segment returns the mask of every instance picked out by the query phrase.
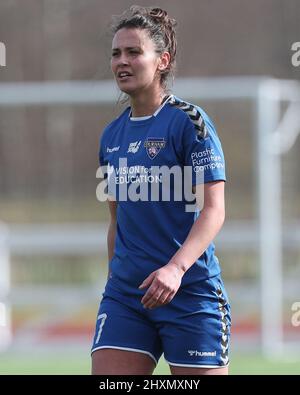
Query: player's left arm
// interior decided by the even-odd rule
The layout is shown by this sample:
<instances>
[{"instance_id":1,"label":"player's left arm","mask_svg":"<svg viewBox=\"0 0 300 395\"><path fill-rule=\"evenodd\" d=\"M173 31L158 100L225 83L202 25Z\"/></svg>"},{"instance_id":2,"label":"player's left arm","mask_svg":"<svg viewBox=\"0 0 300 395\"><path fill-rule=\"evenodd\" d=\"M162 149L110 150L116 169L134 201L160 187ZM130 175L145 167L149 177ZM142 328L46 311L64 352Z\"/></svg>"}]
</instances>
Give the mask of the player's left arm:
<instances>
[{"instance_id":1,"label":"player's left arm","mask_svg":"<svg viewBox=\"0 0 300 395\"><path fill-rule=\"evenodd\" d=\"M180 287L182 278L185 273L204 252L220 230L224 222L225 216L224 191L225 181L215 181L196 186L196 193L197 201L202 209L201 214L194 223L186 239L181 247L164 267L151 273L140 286L140 290L149 287L141 301L145 308L152 309L169 303L173 298Z\"/></svg>"},{"instance_id":2,"label":"player's left arm","mask_svg":"<svg viewBox=\"0 0 300 395\"><path fill-rule=\"evenodd\" d=\"M204 252L221 229L225 219L225 200L224 195L225 185L225 181L213 181L196 187L196 194L198 203L202 206L201 213L197 220L194 223L186 239L180 248L172 258L168 264L168 265L178 267L184 274ZM202 193L202 187L204 191Z\"/></svg>"}]
</instances>

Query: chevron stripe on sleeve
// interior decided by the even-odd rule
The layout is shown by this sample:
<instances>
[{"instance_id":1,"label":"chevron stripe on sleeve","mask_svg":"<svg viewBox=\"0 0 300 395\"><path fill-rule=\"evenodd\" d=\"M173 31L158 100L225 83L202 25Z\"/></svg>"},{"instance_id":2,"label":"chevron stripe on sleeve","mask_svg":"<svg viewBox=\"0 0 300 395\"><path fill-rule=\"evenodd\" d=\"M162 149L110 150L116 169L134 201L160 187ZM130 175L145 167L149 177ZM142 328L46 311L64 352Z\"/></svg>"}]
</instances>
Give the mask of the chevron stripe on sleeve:
<instances>
[{"instance_id":1,"label":"chevron stripe on sleeve","mask_svg":"<svg viewBox=\"0 0 300 395\"><path fill-rule=\"evenodd\" d=\"M171 105L180 109L186 113L187 114L194 125L196 130L197 130L197 136L204 139L208 136L208 131L202 116L200 112L196 106L179 99L174 96L172 96L169 100L170 105Z\"/></svg>"}]
</instances>

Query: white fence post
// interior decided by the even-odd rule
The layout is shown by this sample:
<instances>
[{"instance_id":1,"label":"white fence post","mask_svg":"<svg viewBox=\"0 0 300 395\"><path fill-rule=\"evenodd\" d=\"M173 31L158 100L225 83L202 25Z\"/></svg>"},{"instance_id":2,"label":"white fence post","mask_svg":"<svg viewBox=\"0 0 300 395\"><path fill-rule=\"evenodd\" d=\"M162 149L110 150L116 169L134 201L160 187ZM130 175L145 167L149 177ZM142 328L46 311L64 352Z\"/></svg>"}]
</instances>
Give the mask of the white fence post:
<instances>
[{"instance_id":1,"label":"white fence post","mask_svg":"<svg viewBox=\"0 0 300 395\"><path fill-rule=\"evenodd\" d=\"M282 263L281 188L281 156L273 153L272 148L272 134L276 130L280 117L280 86L278 81L274 80L267 80L261 84L257 101L258 109L257 129L258 171L258 180L260 241L259 252L260 259L261 299L261 307L262 351L267 356L278 354L282 351L283 342L282 313Z\"/></svg>"},{"instance_id":2,"label":"white fence post","mask_svg":"<svg viewBox=\"0 0 300 395\"><path fill-rule=\"evenodd\" d=\"M8 239L9 234L8 229L6 225L0 222L0 352L5 350L11 343L12 339L11 316L11 312L9 299L10 289L10 257Z\"/></svg>"}]
</instances>

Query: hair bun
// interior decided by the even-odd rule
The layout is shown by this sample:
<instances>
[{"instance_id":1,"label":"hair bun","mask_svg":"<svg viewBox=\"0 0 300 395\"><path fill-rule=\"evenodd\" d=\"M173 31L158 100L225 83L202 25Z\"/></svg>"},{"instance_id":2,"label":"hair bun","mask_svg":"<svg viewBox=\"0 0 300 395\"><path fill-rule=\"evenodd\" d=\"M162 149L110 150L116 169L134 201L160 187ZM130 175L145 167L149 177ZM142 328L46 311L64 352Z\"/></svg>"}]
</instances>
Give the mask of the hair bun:
<instances>
[{"instance_id":1,"label":"hair bun","mask_svg":"<svg viewBox=\"0 0 300 395\"><path fill-rule=\"evenodd\" d=\"M159 8L153 8L150 10L150 14L153 18L154 17L161 19L167 19L168 17L168 15L166 11Z\"/></svg>"},{"instance_id":2,"label":"hair bun","mask_svg":"<svg viewBox=\"0 0 300 395\"><path fill-rule=\"evenodd\" d=\"M150 16L158 22L166 25L172 24L172 21L168 15L166 11L160 8L152 8L150 11Z\"/></svg>"}]
</instances>

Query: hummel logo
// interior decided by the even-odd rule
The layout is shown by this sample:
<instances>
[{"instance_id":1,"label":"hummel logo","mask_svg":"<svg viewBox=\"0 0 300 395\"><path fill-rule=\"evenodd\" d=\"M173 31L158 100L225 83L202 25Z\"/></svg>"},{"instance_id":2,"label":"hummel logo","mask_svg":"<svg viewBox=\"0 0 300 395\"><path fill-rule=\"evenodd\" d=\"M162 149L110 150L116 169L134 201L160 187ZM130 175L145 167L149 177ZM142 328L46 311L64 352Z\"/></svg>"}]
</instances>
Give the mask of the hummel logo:
<instances>
[{"instance_id":1,"label":"hummel logo","mask_svg":"<svg viewBox=\"0 0 300 395\"><path fill-rule=\"evenodd\" d=\"M135 141L137 142L130 143L128 149L127 153L136 153L138 151L141 144L141 141Z\"/></svg>"},{"instance_id":2,"label":"hummel logo","mask_svg":"<svg viewBox=\"0 0 300 395\"><path fill-rule=\"evenodd\" d=\"M121 146L117 146L112 148L107 147L107 152L110 153L114 152L119 151L120 147Z\"/></svg>"},{"instance_id":3,"label":"hummel logo","mask_svg":"<svg viewBox=\"0 0 300 395\"><path fill-rule=\"evenodd\" d=\"M211 352L207 351L188 350L189 356L197 356L208 357L212 357L216 356L216 351Z\"/></svg>"}]
</instances>

